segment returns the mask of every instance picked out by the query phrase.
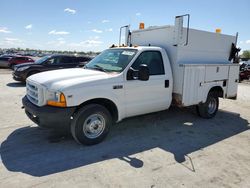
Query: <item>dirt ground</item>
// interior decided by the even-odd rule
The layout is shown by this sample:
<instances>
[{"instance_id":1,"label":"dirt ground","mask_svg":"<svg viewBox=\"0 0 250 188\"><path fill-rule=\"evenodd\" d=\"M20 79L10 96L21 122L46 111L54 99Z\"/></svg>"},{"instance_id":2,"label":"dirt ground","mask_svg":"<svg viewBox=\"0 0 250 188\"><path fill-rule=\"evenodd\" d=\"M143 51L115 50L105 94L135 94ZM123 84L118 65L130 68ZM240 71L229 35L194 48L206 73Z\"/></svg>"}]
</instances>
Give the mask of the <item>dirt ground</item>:
<instances>
[{"instance_id":1,"label":"dirt ground","mask_svg":"<svg viewBox=\"0 0 250 188\"><path fill-rule=\"evenodd\" d=\"M220 110L215 118L209 120L198 118L193 109L184 109L172 108L166 111L128 119L113 127L110 134L103 143L90 147L78 145L70 136L63 137L45 129L39 128L27 118L21 106L21 99L25 94L25 86L14 81L9 70L0 70L0 107L1 111L0 118L0 187L6 188L15 187L120 187L141 187L145 188L162 187L239 187L246 188L250 186L250 84L243 83L239 84L237 101L220 99Z\"/></svg>"}]
</instances>

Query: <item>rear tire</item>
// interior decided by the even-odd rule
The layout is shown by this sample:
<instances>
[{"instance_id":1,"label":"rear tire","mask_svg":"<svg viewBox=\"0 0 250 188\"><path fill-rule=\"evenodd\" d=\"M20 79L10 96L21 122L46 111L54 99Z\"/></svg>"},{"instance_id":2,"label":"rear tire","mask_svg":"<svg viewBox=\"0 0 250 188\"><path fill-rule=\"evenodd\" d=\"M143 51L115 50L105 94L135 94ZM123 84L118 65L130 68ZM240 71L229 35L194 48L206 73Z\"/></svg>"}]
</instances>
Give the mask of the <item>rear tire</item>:
<instances>
[{"instance_id":1,"label":"rear tire","mask_svg":"<svg viewBox=\"0 0 250 188\"><path fill-rule=\"evenodd\" d=\"M75 140L80 144L88 145L92 145L97 144L104 140L108 133L111 125L112 123L112 118L108 110L104 107L100 105L96 104L91 104L86 106L85 106L81 109L74 115L73 120L71 124L71 133Z\"/></svg>"},{"instance_id":2,"label":"rear tire","mask_svg":"<svg viewBox=\"0 0 250 188\"><path fill-rule=\"evenodd\" d=\"M202 104L197 105L197 112L200 117L208 119L213 118L216 114L218 110L219 105L219 101L218 96L216 92L209 92L207 99L205 103L200 103Z\"/></svg>"}]
</instances>

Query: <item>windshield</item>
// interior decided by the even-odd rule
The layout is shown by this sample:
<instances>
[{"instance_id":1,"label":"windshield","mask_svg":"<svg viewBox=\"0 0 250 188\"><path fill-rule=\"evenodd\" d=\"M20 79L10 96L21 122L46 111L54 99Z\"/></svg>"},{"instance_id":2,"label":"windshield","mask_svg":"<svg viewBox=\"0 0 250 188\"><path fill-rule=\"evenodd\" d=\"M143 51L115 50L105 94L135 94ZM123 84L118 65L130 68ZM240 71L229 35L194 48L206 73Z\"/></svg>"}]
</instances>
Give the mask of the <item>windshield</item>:
<instances>
[{"instance_id":1,"label":"windshield","mask_svg":"<svg viewBox=\"0 0 250 188\"><path fill-rule=\"evenodd\" d=\"M85 68L90 69L94 69L106 72L117 72L119 73L123 71L136 54L137 52L137 50L133 49L110 49L106 50L99 55L88 63L85 67Z\"/></svg>"},{"instance_id":2,"label":"windshield","mask_svg":"<svg viewBox=\"0 0 250 188\"><path fill-rule=\"evenodd\" d=\"M44 62L50 58L52 56L47 56L43 57L35 61L35 63L40 64Z\"/></svg>"}]
</instances>

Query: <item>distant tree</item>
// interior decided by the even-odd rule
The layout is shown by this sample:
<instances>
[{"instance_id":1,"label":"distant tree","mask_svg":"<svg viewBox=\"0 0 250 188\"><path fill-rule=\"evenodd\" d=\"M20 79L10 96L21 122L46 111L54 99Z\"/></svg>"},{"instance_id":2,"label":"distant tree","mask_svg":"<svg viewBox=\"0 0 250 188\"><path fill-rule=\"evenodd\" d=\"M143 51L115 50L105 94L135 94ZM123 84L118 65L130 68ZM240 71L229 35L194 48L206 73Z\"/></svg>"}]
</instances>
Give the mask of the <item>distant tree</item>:
<instances>
[{"instance_id":1,"label":"distant tree","mask_svg":"<svg viewBox=\"0 0 250 188\"><path fill-rule=\"evenodd\" d=\"M249 58L250 60L250 50L246 50L242 52L244 53L240 56L243 58Z\"/></svg>"}]
</instances>

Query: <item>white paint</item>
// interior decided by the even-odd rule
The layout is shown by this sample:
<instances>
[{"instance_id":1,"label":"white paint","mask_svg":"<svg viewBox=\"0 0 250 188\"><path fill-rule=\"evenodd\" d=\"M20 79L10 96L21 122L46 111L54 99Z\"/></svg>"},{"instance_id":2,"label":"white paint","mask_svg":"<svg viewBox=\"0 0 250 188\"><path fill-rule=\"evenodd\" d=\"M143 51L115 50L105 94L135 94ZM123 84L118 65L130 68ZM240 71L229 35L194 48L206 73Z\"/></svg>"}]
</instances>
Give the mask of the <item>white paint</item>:
<instances>
[{"instance_id":1,"label":"white paint","mask_svg":"<svg viewBox=\"0 0 250 188\"><path fill-rule=\"evenodd\" d=\"M138 52L121 74L111 74L93 70L79 69L69 69L53 71L37 74L28 78L28 82L35 83L38 88L44 87L39 91L43 93L43 102L37 103L41 106L45 105L47 100L46 94L48 90L63 92L66 97L67 106L77 106L89 100L97 98L103 98L108 99L114 102L118 109L118 121L127 117L168 109L172 100L172 93L177 94L182 105L186 106L198 104L200 102L205 102L210 89L215 86L223 87L224 95L232 97L237 93L237 83L235 83L235 79L238 72L238 65L233 64L228 61L231 45L235 40L234 36L225 35L190 29L189 42L187 46L176 44L176 41L184 42L185 35L185 28L180 28L184 31L176 33L176 27L172 26L165 26L163 27L152 27L148 29L133 31L131 35L131 43L140 47L128 47L123 49L137 49ZM126 79L127 72L139 55L140 55L143 51L158 51L162 54L164 65L165 75L150 76L149 81L129 80ZM169 87L165 89L165 80L169 80ZM122 86L122 89L112 89L117 85ZM223 80L227 80L227 86L223 86ZM180 38L179 33L184 36ZM74 96L68 98L66 96Z\"/></svg>"}]
</instances>

